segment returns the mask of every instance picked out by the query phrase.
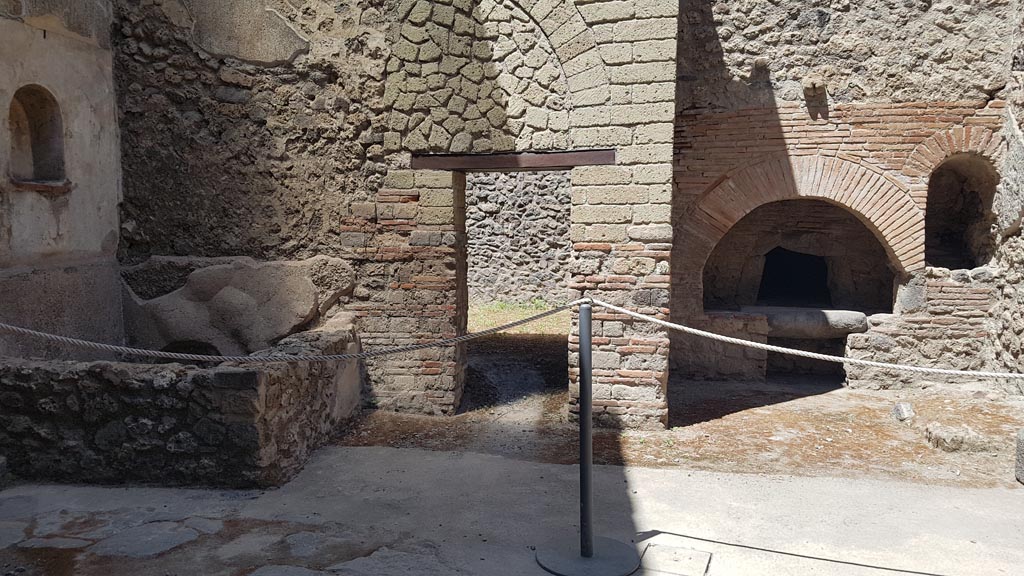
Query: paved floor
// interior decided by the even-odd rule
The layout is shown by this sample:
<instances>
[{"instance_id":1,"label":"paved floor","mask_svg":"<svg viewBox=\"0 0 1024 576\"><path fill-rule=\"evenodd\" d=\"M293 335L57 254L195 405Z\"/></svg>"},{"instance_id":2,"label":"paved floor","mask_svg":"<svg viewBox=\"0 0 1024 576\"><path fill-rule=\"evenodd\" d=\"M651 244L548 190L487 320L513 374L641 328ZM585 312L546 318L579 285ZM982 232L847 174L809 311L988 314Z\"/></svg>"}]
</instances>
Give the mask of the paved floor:
<instances>
[{"instance_id":1,"label":"paved floor","mask_svg":"<svg viewBox=\"0 0 1024 576\"><path fill-rule=\"evenodd\" d=\"M485 574L491 576L542 575L533 560L534 550L575 529L577 468L487 455L373 447L322 449L298 478L279 490L264 492L22 485L0 493L0 574L102 576L129 574L134 576L211 575L304 576L334 574L360 576ZM714 576L859 575L901 574L881 567L921 573L980 576L1021 574L1024 558L1024 489L965 489L869 480L781 477L603 466L595 470L598 533L649 547L648 574L709 574Z\"/></svg>"}]
</instances>

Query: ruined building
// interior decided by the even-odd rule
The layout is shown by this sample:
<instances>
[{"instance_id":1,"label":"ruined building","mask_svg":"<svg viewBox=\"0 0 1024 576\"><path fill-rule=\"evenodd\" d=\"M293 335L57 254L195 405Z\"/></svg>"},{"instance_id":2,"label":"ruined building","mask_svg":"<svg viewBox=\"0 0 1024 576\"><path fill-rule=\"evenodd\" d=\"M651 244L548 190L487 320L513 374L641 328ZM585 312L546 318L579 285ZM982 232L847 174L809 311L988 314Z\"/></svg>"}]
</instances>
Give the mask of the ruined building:
<instances>
[{"instance_id":1,"label":"ruined building","mask_svg":"<svg viewBox=\"0 0 1024 576\"><path fill-rule=\"evenodd\" d=\"M464 333L472 278L489 287L472 298L572 300L584 295L723 334L857 358L951 368L1019 370L1021 350L1024 175L1022 9L1016 1L668 0L0 0L0 107L9 117L0 130L0 320L59 334L138 347L217 354L247 354L267 350L358 350L422 342ZM22 473L96 479L201 480L272 483L286 476L357 405L441 415L457 410L464 385L465 353L461 347L415 352L354 365L238 366L127 365L111 355L2 335L2 444ZM885 371L835 368L686 337L598 309L595 319L595 406L601 423L654 428L667 422L669 388L694 379L763 379L772 372L833 374L858 387L921 386L923 380ZM500 231L523 228L543 242L502 241ZM482 257L468 256L467 231L477 234Z\"/></svg>"}]
</instances>

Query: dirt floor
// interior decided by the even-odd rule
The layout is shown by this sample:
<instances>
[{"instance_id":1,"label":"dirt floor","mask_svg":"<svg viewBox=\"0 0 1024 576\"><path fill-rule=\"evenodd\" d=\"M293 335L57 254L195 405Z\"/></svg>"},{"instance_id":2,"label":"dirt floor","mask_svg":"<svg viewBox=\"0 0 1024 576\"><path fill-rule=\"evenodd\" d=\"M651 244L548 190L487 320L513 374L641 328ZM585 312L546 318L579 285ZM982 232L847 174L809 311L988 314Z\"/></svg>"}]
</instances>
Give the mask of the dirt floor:
<instances>
[{"instance_id":1,"label":"dirt floor","mask_svg":"<svg viewBox=\"0 0 1024 576\"><path fill-rule=\"evenodd\" d=\"M1019 486L1013 478L1015 432L1024 427L1024 399L989 393L942 389L874 391L849 389L812 380L776 378L767 383L673 381L670 385L670 429L662 431L630 431L598 430L595 435L595 463L653 467L680 467L722 472L892 479L967 487ZM422 417L377 411L369 412L345 430L338 441L341 445L411 447L443 451L471 451L549 463L577 462L577 429L567 416L565 337L518 335L499 335L472 343L466 397L461 413L451 418ZM924 428L934 421L947 426L969 426L985 440L987 446L979 451L944 452L927 443ZM907 422L899 422L891 413L896 402L909 402L917 414Z\"/></svg>"}]
</instances>

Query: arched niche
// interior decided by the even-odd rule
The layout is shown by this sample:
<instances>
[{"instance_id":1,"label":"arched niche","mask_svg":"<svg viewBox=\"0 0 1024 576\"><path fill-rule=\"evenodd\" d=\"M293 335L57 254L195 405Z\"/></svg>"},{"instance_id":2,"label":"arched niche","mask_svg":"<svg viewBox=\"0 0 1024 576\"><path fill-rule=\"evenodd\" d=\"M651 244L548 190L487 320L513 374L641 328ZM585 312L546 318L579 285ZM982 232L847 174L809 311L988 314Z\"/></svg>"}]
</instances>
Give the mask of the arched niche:
<instances>
[{"instance_id":1,"label":"arched niche","mask_svg":"<svg viewBox=\"0 0 1024 576\"><path fill-rule=\"evenodd\" d=\"M989 261L994 251L995 237L992 230L996 220L992 207L1000 177L991 161L977 154L961 153L950 157L936 167L929 177L926 211L926 263L931 266L954 269L968 269L984 265Z\"/></svg>"},{"instance_id":2,"label":"arched niche","mask_svg":"<svg viewBox=\"0 0 1024 576\"><path fill-rule=\"evenodd\" d=\"M65 180L64 139L63 121L59 104L51 92L41 86L35 85L28 85L19 89L15 94L10 106L9 117L9 125L11 136L11 155L10 176L16 180L30 182L55 182Z\"/></svg>"}]
</instances>

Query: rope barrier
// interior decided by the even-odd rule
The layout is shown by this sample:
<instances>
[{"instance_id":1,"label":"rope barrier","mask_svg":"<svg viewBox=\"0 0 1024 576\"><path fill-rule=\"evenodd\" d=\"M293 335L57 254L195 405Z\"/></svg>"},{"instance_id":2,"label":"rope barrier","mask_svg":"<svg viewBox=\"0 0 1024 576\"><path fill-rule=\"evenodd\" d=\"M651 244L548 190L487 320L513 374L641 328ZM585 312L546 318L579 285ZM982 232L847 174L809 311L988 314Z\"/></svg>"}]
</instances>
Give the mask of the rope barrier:
<instances>
[{"instance_id":1,"label":"rope barrier","mask_svg":"<svg viewBox=\"0 0 1024 576\"><path fill-rule=\"evenodd\" d=\"M39 338L67 345L129 355L175 360L202 362L228 362L273 364L282 363L344 361L379 357L427 349L445 347L490 335L533 322L572 308L591 300L581 299L527 318L478 332L432 342L351 354L319 355L290 355L284 354L236 356L201 355L140 349L95 342L46 333L7 324L0 322L0 331Z\"/></svg>"},{"instance_id":2,"label":"rope barrier","mask_svg":"<svg viewBox=\"0 0 1024 576\"><path fill-rule=\"evenodd\" d=\"M594 299L593 304L644 321L699 337L750 348L830 362L852 365L886 369L915 373L1002 379L1024 379L1024 373L992 372L945 369L886 363L868 360L841 357L787 348L726 336L666 321L634 312L627 309Z\"/></svg>"},{"instance_id":3,"label":"rope barrier","mask_svg":"<svg viewBox=\"0 0 1024 576\"><path fill-rule=\"evenodd\" d=\"M702 338L755 349L829 362L914 373L953 376L964 376L989 379L1011 379L1024 380L1024 373L957 370L888 363L829 355L793 349L726 336L659 319L629 310L597 299L583 298L527 318L478 332L432 342L351 354L321 355L291 355L283 354L240 356L201 355L149 350L100 343L41 332L7 324L0 322L0 331L43 339L66 345L128 355L174 360L200 362L277 363L344 361L358 359L367 359L427 349L444 347L468 341L534 322L585 303L589 303L646 322Z\"/></svg>"}]
</instances>

